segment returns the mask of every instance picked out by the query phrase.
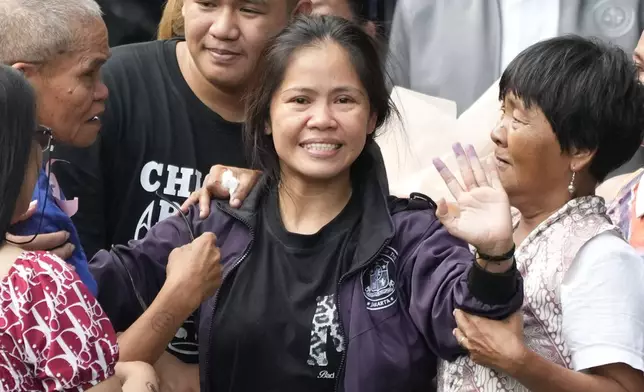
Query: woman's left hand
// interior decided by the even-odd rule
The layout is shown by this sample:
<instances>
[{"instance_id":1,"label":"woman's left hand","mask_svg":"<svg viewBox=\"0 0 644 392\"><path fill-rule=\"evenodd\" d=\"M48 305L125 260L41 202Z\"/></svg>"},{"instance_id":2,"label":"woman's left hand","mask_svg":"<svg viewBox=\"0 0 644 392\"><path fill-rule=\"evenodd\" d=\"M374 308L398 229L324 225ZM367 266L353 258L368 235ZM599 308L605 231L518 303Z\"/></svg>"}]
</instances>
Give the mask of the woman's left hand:
<instances>
[{"instance_id":1,"label":"woman's left hand","mask_svg":"<svg viewBox=\"0 0 644 392\"><path fill-rule=\"evenodd\" d=\"M521 367L528 349L524 344L523 327L523 317L520 310L504 320L496 321L468 314L460 310L454 311L457 327L453 332L456 339L460 345L468 351L473 362L481 365L512 374L515 367Z\"/></svg>"},{"instance_id":2,"label":"woman's left hand","mask_svg":"<svg viewBox=\"0 0 644 392\"><path fill-rule=\"evenodd\" d=\"M483 253L493 256L500 256L511 250L513 245L511 213L508 197L500 181L497 169L493 160L489 159L483 167L473 147L468 145L467 154L459 143L453 147L465 186L462 186L449 169L440 159L435 159L434 164L456 201L454 206L448 206L444 199L439 200L436 214L441 222L451 234L467 242Z\"/></svg>"}]
</instances>

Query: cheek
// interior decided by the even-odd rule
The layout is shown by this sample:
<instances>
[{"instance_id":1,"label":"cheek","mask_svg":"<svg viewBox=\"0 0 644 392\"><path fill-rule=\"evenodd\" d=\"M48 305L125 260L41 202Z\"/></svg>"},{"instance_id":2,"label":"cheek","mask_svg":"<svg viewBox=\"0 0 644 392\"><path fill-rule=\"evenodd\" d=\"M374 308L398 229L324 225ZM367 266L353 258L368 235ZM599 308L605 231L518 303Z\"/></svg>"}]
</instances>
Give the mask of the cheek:
<instances>
[{"instance_id":1,"label":"cheek","mask_svg":"<svg viewBox=\"0 0 644 392\"><path fill-rule=\"evenodd\" d=\"M184 28L184 35L189 46L200 43L207 34L212 24L212 18L209 17L200 13L188 12L186 14Z\"/></svg>"},{"instance_id":2,"label":"cheek","mask_svg":"<svg viewBox=\"0 0 644 392\"><path fill-rule=\"evenodd\" d=\"M302 131L305 129L305 122L301 116L289 116L291 117L286 117L281 120L277 119L273 122L272 131L272 135L275 146L278 153L281 151L286 151L295 147L298 145Z\"/></svg>"},{"instance_id":3,"label":"cheek","mask_svg":"<svg viewBox=\"0 0 644 392\"><path fill-rule=\"evenodd\" d=\"M559 165L561 155L558 143L554 137L543 136L539 133L527 132L515 132L508 133L508 146L513 160L515 164L515 169L526 173L534 173L535 178L542 178L550 173L549 167L555 166ZM529 176L533 176L532 174L526 174Z\"/></svg>"}]
</instances>

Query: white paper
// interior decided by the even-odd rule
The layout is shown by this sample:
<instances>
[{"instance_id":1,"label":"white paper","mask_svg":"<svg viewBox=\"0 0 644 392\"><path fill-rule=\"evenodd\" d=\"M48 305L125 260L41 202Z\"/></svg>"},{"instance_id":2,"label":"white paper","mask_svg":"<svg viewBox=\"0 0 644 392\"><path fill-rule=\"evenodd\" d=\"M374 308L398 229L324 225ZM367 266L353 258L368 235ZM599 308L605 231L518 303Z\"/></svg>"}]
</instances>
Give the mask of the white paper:
<instances>
[{"instance_id":1,"label":"white paper","mask_svg":"<svg viewBox=\"0 0 644 392\"><path fill-rule=\"evenodd\" d=\"M464 145L472 144L482 159L493 153L495 147L490 137L490 133L498 121L500 113L500 104L498 100L498 82L495 82L471 107L457 118L456 102L425 95L395 86L392 92L392 98L401 115L402 121L394 119L385 125L381 133L376 139L382 151L389 180L390 192L396 196L406 197L413 192L422 192L437 201L441 198L454 200L432 162L434 158L441 158L459 180L460 174L452 149L453 143L460 142Z\"/></svg>"}]
</instances>

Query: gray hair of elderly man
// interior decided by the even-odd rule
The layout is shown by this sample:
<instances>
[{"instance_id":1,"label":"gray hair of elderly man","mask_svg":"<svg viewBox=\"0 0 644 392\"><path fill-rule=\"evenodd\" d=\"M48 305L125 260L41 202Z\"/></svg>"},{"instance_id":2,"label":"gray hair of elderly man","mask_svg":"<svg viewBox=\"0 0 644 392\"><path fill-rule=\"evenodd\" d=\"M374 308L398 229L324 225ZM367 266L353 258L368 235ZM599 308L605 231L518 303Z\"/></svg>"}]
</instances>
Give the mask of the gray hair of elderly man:
<instances>
[{"instance_id":1,"label":"gray hair of elderly man","mask_svg":"<svg viewBox=\"0 0 644 392\"><path fill-rule=\"evenodd\" d=\"M84 26L103 16L99 4L94 0L0 0L0 63L11 65L18 62L35 63L46 63L57 55L73 51L75 47L82 43Z\"/></svg>"}]
</instances>

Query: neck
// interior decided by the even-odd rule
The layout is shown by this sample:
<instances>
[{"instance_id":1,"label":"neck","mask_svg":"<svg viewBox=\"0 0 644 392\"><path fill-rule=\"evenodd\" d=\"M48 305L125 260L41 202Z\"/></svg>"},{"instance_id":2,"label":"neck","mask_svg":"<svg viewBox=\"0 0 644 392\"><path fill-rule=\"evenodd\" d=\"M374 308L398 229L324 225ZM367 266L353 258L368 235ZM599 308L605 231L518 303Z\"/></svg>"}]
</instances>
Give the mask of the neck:
<instances>
[{"instance_id":1,"label":"neck","mask_svg":"<svg viewBox=\"0 0 644 392\"><path fill-rule=\"evenodd\" d=\"M177 58L182 75L193 92L206 106L226 120L232 122L240 122L244 121L243 91L225 91L216 87L204 77L197 67L192 57L189 53L186 42L178 42L176 52Z\"/></svg>"},{"instance_id":2,"label":"neck","mask_svg":"<svg viewBox=\"0 0 644 392\"><path fill-rule=\"evenodd\" d=\"M287 231L300 234L314 234L334 219L345 207L348 203L352 193L350 174L348 173L330 181L310 182L294 176L283 176L279 188L279 206L283 224Z\"/></svg>"},{"instance_id":3,"label":"neck","mask_svg":"<svg viewBox=\"0 0 644 392\"><path fill-rule=\"evenodd\" d=\"M590 192L586 189L580 189L571 197L568 192L557 192L540 198L538 202L533 199L528 200L527 197L523 199L516 197L511 200L511 205L518 209L521 214L521 218L517 228L514 233L514 241L517 246L535 229L544 221L559 210L573 198L593 195L595 192Z\"/></svg>"}]
</instances>

